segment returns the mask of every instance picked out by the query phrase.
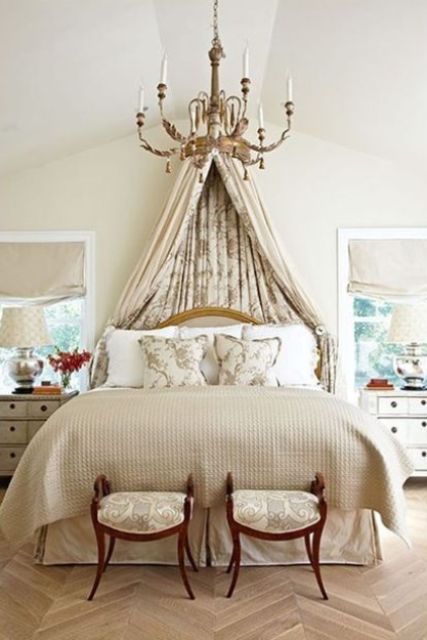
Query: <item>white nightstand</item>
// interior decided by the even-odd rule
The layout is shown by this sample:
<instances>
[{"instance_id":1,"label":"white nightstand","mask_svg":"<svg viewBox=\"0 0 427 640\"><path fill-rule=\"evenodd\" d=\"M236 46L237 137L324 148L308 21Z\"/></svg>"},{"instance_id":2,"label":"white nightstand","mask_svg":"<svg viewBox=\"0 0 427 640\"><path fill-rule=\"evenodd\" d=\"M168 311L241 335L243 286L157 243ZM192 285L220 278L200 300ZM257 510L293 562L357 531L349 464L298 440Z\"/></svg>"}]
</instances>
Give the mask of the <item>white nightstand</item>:
<instances>
[{"instance_id":1,"label":"white nightstand","mask_svg":"<svg viewBox=\"0 0 427 640\"><path fill-rule=\"evenodd\" d=\"M47 419L51 415L63 404L78 394L78 391L65 392L60 395L36 395L28 394L16 395L0 391L0 476L12 476L27 445L31 439Z\"/></svg>"},{"instance_id":2,"label":"white nightstand","mask_svg":"<svg viewBox=\"0 0 427 640\"><path fill-rule=\"evenodd\" d=\"M362 389L360 393L360 406L371 414L376 416L405 447L413 462L415 469L414 476L427 477L427 391L402 391L397 389L391 391L369 390Z\"/></svg>"}]
</instances>

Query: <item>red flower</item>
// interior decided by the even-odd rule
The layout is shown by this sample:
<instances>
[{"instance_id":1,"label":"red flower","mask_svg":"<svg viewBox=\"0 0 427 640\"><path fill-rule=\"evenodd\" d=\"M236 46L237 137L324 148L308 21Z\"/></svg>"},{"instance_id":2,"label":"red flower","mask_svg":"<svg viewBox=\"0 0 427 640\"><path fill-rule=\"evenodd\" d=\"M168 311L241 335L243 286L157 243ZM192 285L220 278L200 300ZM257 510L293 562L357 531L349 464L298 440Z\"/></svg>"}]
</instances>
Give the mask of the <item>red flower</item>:
<instances>
[{"instance_id":1,"label":"red flower","mask_svg":"<svg viewBox=\"0 0 427 640\"><path fill-rule=\"evenodd\" d=\"M48 356L49 363L55 372L59 371L62 373L71 373L75 371L79 371L82 367L90 361L91 357L91 353L85 350L80 353L77 348L73 352L67 352L61 351L57 349L56 353Z\"/></svg>"}]
</instances>

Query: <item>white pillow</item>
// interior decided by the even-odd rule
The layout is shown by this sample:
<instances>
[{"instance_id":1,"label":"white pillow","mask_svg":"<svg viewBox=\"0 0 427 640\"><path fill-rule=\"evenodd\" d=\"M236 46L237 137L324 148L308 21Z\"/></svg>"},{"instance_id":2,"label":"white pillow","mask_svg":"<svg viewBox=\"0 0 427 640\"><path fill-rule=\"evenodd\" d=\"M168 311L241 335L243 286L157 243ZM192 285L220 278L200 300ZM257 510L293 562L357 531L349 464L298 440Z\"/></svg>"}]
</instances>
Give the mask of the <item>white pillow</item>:
<instances>
[{"instance_id":1,"label":"white pillow","mask_svg":"<svg viewBox=\"0 0 427 640\"><path fill-rule=\"evenodd\" d=\"M276 376L280 386L294 385L313 386L320 384L314 372L318 359L315 336L304 324L291 324L289 325L244 325L243 335L244 339L258 339L276 337L281 339L281 348L273 371Z\"/></svg>"},{"instance_id":2,"label":"white pillow","mask_svg":"<svg viewBox=\"0 0 427 640\"><path fill-rule=\"evenodd\" d=\"M161 329L149 330L129 330L115 329L108 335L106 344L109 361L107 379L104 386L119 387L142 387L144 380L144 360L139 341L143 336L157 336L173 338L177 336L177 328L173 326Z\"/></svg>"},{"instance_id":3,"label":"white pillow","mask_svg":"<svg viewBox=\"0 0 427 640\"><path fill-rule=\"evenodd\" d=\"M207 353L202 362L200 367L209 385L218 384L219 372L219 366L214 347L214 339L216 334L223 334L238 338L242 338L242 332L243 324L234 324L236 325L212 327L186 327L184 326L179 328L180 337L188 339L203 335L207 336L209 341Z\"/></svg>"}]
</instances>

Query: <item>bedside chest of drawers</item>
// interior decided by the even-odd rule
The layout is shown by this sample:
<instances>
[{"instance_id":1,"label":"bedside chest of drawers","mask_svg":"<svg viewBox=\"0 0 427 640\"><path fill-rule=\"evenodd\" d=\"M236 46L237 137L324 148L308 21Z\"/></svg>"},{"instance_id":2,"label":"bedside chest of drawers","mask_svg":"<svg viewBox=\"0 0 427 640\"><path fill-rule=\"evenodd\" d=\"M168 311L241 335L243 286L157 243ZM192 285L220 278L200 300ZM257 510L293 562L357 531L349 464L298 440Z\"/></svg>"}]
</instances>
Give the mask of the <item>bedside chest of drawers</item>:
<instances>
[{"instance_id":1,"label":"bedside chest of drawers","mask_svg":"<svg viewBox=\"0 0 427 640\"><path fill-rule=\"evenodd\" d=\"M398 439L406 448L415 468L414 476L427 477L427 391L407 391L395 390L391 391L367 390L363 389L360 393L360 406L373 415L389 429L392 435Z\"/></svg>"},{"instance_id":2,"label":"bedside chest of drawers","mask_svg":"<svg viewBox=\"0 0 427 640\"><path fill-rule=\"evenodd\" d=\"M55 395L37 395L27 394L17 395L0 393L0 476L12 476L15 469L27 445L36 432L53 413L63 404L77 395L79 391L73 391Z\"/></svg>"}]
</instances>

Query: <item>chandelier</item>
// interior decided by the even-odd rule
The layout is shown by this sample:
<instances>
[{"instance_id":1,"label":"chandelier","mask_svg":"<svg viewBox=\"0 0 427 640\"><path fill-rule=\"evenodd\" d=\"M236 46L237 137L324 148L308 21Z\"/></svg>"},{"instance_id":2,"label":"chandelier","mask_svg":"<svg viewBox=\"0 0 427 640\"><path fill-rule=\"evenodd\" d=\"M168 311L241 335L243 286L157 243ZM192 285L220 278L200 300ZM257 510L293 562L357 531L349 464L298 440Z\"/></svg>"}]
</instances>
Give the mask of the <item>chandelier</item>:
<instances>
[{"instance_id":1,"label":"chandelier","mask_svg":"<svg viewBox=\"0 0 427 640\"><path fill-rule=\"evenodd\" d=\"M291 129L291 122L294 111L294 104L292 100L292 79L288 75L287 84L287 99L284 105L286 120L286 127L277 141L267 144L262 105L258 105L258 143L249 142L244 136L249 124L247 116L248 97L251 81L249 77L249 50L246 46L243 57L243 76L241 80L241 97L236 95L226 96L224 90L220 89L219 68L221 60L225 55L219 36L218 25L218 0L214 0L213 11L213 38L209 56L211 67L211 84L210 95L203 90L189 102L188 111L190 126L189 135L182 134L172 122L165 117L164 106L167 89L167 55L163 57L161 68L161 79L157 87L157 94L163 128L176 144L168 149L162 150L155 148L144 138L142 132L145 121L144 88L140 88L139 105L136 120L141 147L159 157L166 158L166 172L171 173L171 157L178 154L181 160L189 158L197 168L202 169L212 153L219 153L238 160L243 165L244 179L248 179L247 166L256 165L261 169L265 168L264 155L274 150L286 140Z\"/></svg>"}]
</instances>

